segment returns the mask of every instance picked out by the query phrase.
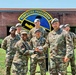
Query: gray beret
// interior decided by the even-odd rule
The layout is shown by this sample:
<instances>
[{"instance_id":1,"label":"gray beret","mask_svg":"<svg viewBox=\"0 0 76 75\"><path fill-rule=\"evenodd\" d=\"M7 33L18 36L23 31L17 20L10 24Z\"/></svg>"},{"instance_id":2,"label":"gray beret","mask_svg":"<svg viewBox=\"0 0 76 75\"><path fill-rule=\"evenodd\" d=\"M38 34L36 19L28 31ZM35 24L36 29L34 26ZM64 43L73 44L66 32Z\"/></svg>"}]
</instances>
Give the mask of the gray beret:
<instances>
[{"instance_id":1,"label":"gray beret","mask_svg":"<svg viewBox=\"0 0 76 75\"><path fill-rule=\"evenodd\" d=\"M59 22L59 19L58 18L54 18L53 20L52 18L51 24L53 24L55 22Z\"/></svg>"}]
</instances>

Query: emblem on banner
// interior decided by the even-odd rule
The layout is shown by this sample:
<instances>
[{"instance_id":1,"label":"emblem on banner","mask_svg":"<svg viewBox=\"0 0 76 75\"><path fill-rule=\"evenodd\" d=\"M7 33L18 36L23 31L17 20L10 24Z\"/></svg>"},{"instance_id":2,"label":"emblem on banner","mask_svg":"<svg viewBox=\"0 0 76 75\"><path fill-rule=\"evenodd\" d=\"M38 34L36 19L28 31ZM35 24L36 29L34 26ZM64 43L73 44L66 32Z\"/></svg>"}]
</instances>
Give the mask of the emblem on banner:
<instances>
[{"instance_id":1,"label":"emblem on banner","mask_svg":"<svg viewBox=\"0 0 76 75\"><path fill-rule=\"evenodd\" d=\"M53 19L51 15L46 12L47 11L36 9L30 9L32 10L28 10L21 14L19 18L18 19L22 24L23 27L29 30L33 28L35 25L34 26L34 21L36 18L40 19L40 22L42 23L40 23L42 27L43 27L48 31L52 30L51 29L51 27L50 23L52 19Z\"/></svg>"}]
</instances>

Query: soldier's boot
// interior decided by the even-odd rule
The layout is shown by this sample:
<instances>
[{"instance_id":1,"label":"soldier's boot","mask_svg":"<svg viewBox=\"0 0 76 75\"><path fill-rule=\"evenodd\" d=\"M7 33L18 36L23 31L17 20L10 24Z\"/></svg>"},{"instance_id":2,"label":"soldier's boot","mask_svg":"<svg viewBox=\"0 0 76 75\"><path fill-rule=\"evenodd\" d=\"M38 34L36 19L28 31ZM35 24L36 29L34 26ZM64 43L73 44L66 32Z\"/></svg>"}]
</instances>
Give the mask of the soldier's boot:
<instances>
[{"instance_id":1,"label":"soldier's boot","mask_svg":"<svg viewBox=\"0 0 76 75\"><path fill-rule=\"evenodd\" d=\"M6 75L10 75L10 73L11 67L6 67Z\"/></svg>"}]
</instances>

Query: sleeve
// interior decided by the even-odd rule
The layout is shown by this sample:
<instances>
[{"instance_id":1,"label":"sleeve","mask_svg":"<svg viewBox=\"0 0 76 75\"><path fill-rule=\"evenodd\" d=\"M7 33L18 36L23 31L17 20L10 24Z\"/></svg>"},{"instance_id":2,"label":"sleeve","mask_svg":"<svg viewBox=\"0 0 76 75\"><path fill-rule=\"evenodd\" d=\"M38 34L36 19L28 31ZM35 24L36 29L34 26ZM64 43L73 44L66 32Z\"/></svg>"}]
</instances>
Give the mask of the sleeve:
<instances>
[{"instance_id":1,"label":"sleeve","mask_svg":"<svg viewBox=\"0 0 76 75\"><path fill-rule=\"evenodd\" d=\"M66 33L65 37L66 41L66 53L65 57L71 58L73 54L73 44L72 39L69 33Z\"/></svg>"},{"instance_id":2,"label":"sleeve","mask_svg":"<svg viewBox=\"0 0 76 75\"><path fill-rule=\"evenodd\" d=\"M44 51L45 50L49 49L47 48L50 47L49 40L49 35L48 35L44 46L43 47Z\"/></svg>"},{"instance_id":3,"label":"sleeve","mask_svg":"<svg viewBox=\"0 0 76 75\"><path fill-rule=\"evenodd\" d=\"M1 48L3 48L5 51L7 48L7 39L6 38L2 41Z\"/></svg>"},{"instance_id":4,"label":"sleeve","mask_svg":"<svg viewBox=\"0 0 76 75\"><path fill-rule=\"evenodd\" d=\"M28 42L26 43L29 48L27 50L25 45L25 48L24 55L30 55L34 53L34 51L31 47L29 43Z\"/></svg>"},{"instance_id":5,"label":"sleeve","mask_svg":"<svg viewBox=\"0 0 76 75\"><path fill-rule=\"evenodd\" d=\"M76 34L74 32L73 34L73 41L74 49L76 49Z\"/></svg>"},{"instance_id":6,"label":"sleeve","mask_svg":"<svg viewBox=\"0 0 76 75\"><path fill-rule=\"evenodd\" d=\"M33 47L32 38L30 41L30 45L33 50Z\"/></svg>"},{"instance_id":7,"label":"sleeve","mask_svg":"<svg viewBox=\"0 0 76 75\"><path fill-rule=\"evenodd\" d=\"M18 42L14 45L16 46L14 47L16 50L17 51L22 54L23 54L25 49L23 45L22 47L22 43Z\"/></svg>"},{"instance_id":8,"label":"sleeve","mask_svg":"<svg viewBox=\"0 0 76 75\"><path fill-rule=\"evenodd\" d=\"M30 30L29 33L28 37L29 37L30 40L32 37L32 30Z\"/></svg>"},{"instance_id":9,"label":"sleeve","mask_svg":"<svg viewBox=\"0 0 76 75\"><path fill-rule=\"evenodd\" d=\"M43 32L42 33L43 37L47 38L47 33L45 29L43 27Z\"/></svg>"},{"instance_id":10,"label":"sleeve","mask_svg":"<svg viewBox=\"0 0 76 75\"><path fill-rule=\"evenodd\" d=\"M25 46L21 43L17 44L19 43L16 43L15 47L18 52L22 55L29 55L33 53L35 51L30 50L31 49L28 45L29 49L28 51L26 48L26 46Z\"/></svg>"}]
</instances>

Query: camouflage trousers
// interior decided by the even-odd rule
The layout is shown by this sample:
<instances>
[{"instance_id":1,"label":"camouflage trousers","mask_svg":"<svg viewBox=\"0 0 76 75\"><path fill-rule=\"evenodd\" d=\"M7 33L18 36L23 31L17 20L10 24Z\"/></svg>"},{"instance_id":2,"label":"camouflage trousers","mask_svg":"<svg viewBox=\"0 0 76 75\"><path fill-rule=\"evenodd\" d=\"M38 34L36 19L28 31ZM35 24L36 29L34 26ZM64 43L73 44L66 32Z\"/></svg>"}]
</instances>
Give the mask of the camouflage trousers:
<instances>
[{"instance_id":1,"label":"camouflage trousers","mask_svg":"<svg viewBox=\"0 0 76 75\"><path fill-rule=\"evenodd\" d=\"M62 58L56 58L54 59L50 59L49 68L50 75L67 75L67 64L69 63L64 63Z\"/></svg>"},{"instance_id":2,"label":"camouflage trousers","mask_svg":"<svg viewBox=\"0 0 76 75\"><path fill-rule=\"evenodd\" d=\"M36 72L37 63L40 67L40 71L41 75L46 75L46 65L45 58L42 59L41 57L39 60L39 57L34 57L36 58L30 58L31 63L30 61L31 65L30 63L30 75L35 75L35 70ZM44 57L45 57L45 56L44 55Z\"/></svg>"},{"instance_id":3,"label":"camouflage trousers","mask_svg":"<svg viewBox=\"0 0 76 75\"><path fill-rule=\"evenodd\" d=\"M12 66L12 75L27 75L28 68L28 64L26 62L25 66L24 64L13 63Z\"/></svg>"},{"instance_id":4,"label":"camouflage trousers","mask_svg":"<svg viewBox=\"0 0 76 75\"><path fill-rule=\"evenodd\" d=\"M73 57L70 59L69 63L70 62L71 67L72 75L75 75L76 70L74 69L76 69L75 66L75 57L73 53Z\"/></svg>"},{"instance_id":5,"label":"camouflage trousers","mask_svg":"<svg viewBox=\"0 0 76 75\"><path fill-rule=\"evenodd\" d=\"M6 75L11 75L10 71L11 73L11 69L13 58L13 56L11 56L5 55L7 56L6 59L6 64L5 62L6 68Z\"/></svg>"}]
</instances>

